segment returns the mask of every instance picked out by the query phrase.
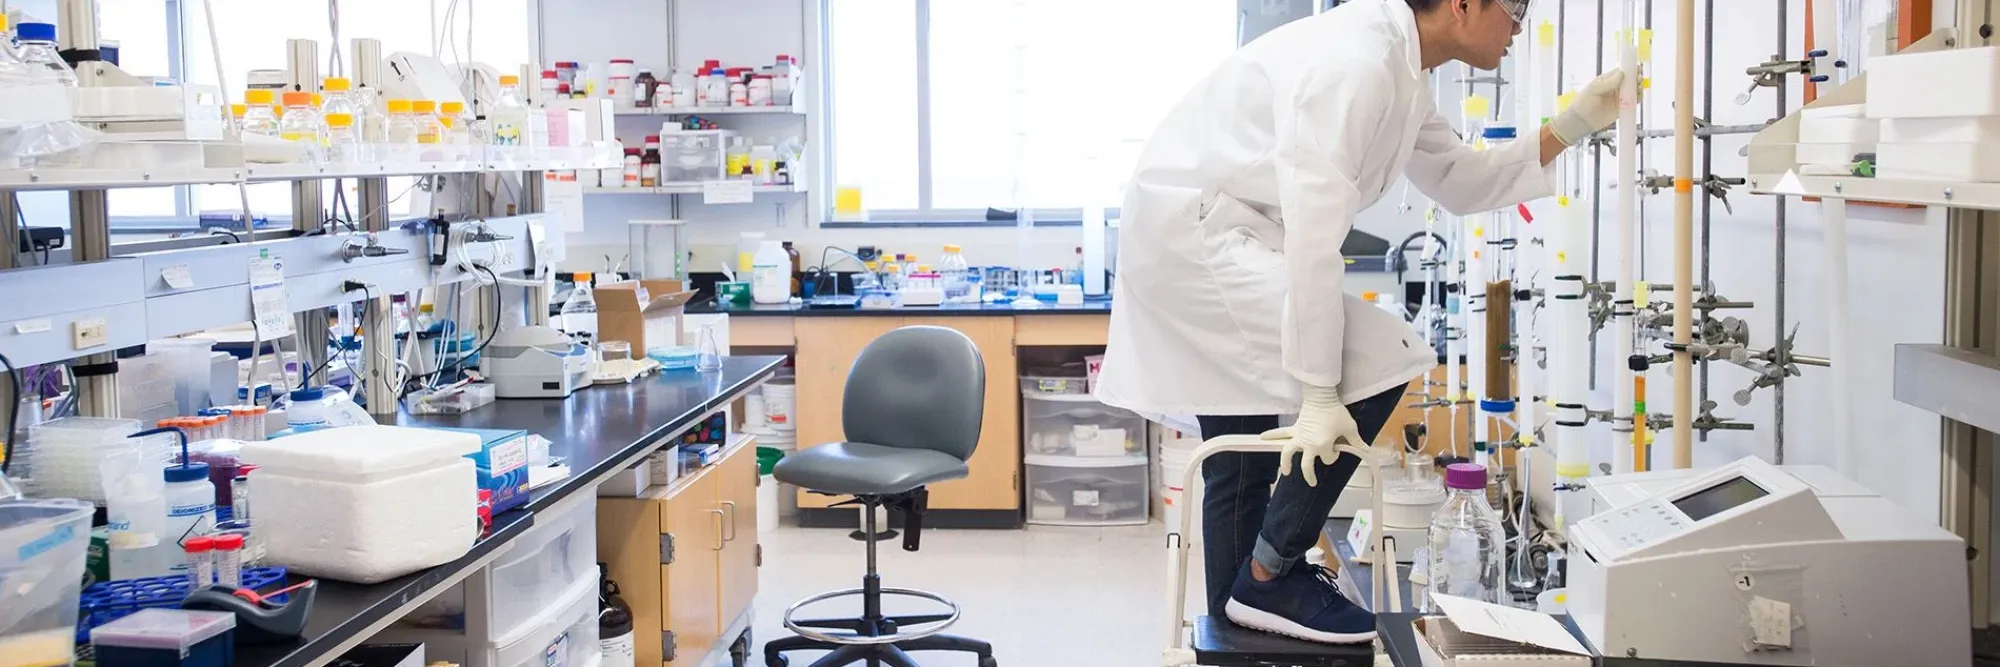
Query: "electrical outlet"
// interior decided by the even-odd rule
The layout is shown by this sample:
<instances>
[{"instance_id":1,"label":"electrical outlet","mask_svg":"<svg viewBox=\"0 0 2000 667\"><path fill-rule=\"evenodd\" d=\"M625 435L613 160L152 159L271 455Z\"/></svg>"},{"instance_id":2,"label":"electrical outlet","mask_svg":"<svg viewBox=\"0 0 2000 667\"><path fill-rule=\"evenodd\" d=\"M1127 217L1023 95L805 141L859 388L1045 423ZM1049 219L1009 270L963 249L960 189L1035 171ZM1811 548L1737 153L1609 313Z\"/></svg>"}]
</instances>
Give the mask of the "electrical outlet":
<instances>
[{"instance_id":1,"label":"electrical outlet","mask_svg":"<svg viewBox=\"0 0 2000 667\"><path fill-rule=\"evenodd\" d=\"M91 318L74 322L72 336L74 349L79 350L105 345L108 341L108 324L104 318Z\"/></svg>"}]
</instances>

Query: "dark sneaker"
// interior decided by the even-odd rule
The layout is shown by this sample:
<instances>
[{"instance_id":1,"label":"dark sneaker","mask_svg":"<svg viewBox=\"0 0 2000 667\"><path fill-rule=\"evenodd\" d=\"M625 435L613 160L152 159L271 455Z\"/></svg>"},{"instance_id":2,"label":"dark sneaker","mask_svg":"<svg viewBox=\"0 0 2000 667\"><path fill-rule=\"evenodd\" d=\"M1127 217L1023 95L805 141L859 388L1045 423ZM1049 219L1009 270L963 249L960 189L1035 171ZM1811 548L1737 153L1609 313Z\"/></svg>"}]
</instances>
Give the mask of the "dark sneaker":
<instances>
[{"instance_id":1,"label":"dark sneaker","mask_svg":"<svg viewBox=\"0 0 2000 667\"><path fill-rule=\"evenodd\" d=\"M1285 575L1268 582L1258 582L1250 574L1250 565L1247 561L1238 572L1225 612L1229 620L1244 627L1321 643L1348 644L1371 642L1377 637L1375 615L1349 601L1336 587L1334 574L1326 568L1302 562L1291 568Z\"/></svg>"}]
</instances>

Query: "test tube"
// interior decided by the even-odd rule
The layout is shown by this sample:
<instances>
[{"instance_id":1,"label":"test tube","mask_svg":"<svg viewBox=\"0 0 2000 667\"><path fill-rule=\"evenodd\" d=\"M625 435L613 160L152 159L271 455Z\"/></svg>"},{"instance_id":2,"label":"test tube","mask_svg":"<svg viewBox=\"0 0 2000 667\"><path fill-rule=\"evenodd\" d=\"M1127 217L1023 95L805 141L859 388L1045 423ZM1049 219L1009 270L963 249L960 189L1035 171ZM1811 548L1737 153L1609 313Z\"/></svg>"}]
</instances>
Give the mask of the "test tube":
<instances>
[{"instance_id":1,"label":"test tube","mask_svg":"<svg viewBox=\"0 0 2000 667\"><path fill-rule=\"evenodd\" d=\"M223 534L214 537L214 564L216 583L233 588L241 587L242 552L245 538L240 534Z\"/></svg>"},{"instance_id":2,"label":"test tube","mask_svg":"<svg viewBox=\"0 0 2000 667\"><path fill-rule=\"evenodd\" d=\"M251 406L250 437L245 439L253 441L263 441L267 439L266 422L268 408L260 405Z\"/></svg>"},{"instance_id":3,"label":"test tube","mask_svg":"<svg viewBox=\"0 0 2000 667\"><path fill-rule=\"evenodd\" d=\"M184 540L183 547L188 566L187 571L191 591L205 588L212 583L215 575L215 563L213 558L214 538L205 535L192 537Z\"/></svg>"}]
</instances>

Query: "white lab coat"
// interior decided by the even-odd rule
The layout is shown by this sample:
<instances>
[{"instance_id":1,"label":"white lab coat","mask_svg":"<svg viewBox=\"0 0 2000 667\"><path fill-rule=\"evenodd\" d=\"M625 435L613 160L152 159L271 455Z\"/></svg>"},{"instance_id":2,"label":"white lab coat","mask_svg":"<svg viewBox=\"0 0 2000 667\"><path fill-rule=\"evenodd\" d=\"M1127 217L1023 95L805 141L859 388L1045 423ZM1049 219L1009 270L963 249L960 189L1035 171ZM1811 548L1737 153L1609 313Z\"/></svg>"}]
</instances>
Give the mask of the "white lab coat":
<instances>
[{"instance_id":1,"label":"white lab coat","mask_svg":"<svg viewBox=\"0 0 2000 667\"><path fill-rule=\"evenodd\" d=\"M1474 151L1438 116L1420 60L1414 14L1402 0L1359 0L1279 28L1243 47L1193 89L1163 121L1139 159L1122 208L1117 281L1108 345L1096 391L1099 400L1150 416L1282 414L1297 411L1300 381L1336 388L1344 402L1358 401L1420 376L1436 365L1435 354L1407 323L1343 291L1345 264L1339 249L1357 213L1378 201L1400 173L1445 209L1464 215L1551 195L1550 174L1540 164L1538 142L1529 137L1490 151Z\"/></svg>"}]
</instances>

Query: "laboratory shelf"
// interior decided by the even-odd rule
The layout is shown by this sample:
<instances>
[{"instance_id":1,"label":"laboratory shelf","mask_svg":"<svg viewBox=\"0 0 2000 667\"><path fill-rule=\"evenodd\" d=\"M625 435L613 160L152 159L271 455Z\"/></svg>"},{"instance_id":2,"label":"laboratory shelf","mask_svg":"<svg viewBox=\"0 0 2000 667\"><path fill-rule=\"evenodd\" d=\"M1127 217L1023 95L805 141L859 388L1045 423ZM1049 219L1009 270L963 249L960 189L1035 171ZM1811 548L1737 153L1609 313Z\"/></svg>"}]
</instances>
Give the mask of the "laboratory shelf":
<instances>
[{"instance_id":1,"label":"laboratory shelf","mask_svg":"<svg viewBox=\"0 0 2000 667\"><path fill-rule=\"evenodd\" d=\"M1024 463L1033 466L1060 468L1120 468L1142 466L1149 464L1148 456L1143 452L1122 456L1091 457L1062 454L1028 454L1024 456Z\"/></svg>"},{"instance_id":2,"label":"laboratory shelf","mask_svg":"<svg viewBox=\"0 0 2000 667\"><path fill-rule=\"evenodd\" d=\"M601 159L540 159L482 163L477 161L431 162L249 164L244 166L160 169L0 169L0 190L26 191L31 190L112 189L248 182L276 182L315 179L377 177L508 171L550 171L616 168L620 164L606 156Z\"/></svg>"},{"instance_id":3,"label":"laboratory shelf","mask_svg":"<svg viewBox=\"0 0 2000 667\"><path fill-rule=\"evenodd\" d=\"M724 107L661 107L649 108L621 107L614 110L617 116L689 116L750 115L802 115L807 113L805 107L793 106Z\"/></svg>"},{"instance_id":4,"label":"laboratory shelf","mask_svg":"<svg viewBox=\"0 0 2000 667\"><path fill-rule=\"evenodd\" d=\"M1992 210L2000 210L2000 183L1953 183L1949 182L1897 180L1837 176L1805 176L1789 173L1752 175L1748 180L1752 192L1758 194L1809 197L1855 201Z\"/></svg>"},{"instance_id":5,"label":"laboratory shelf","mask_svg":"<svg viewBox=\"0 0 2000 667\"><path fill-rule=\"evenodd\" d=\"M2000 358L1939 344L1900 344L1896 346L1892 395L1900 402L1991 432L2000 432L2000 411L1993 408L1993 397L2000 396Z\"/></svg>"},{"instance_id":6,"label":"laboratory shelf","mask_svg":"<svg viewBox=\"0 0 2000 667\"><path fill-rule=\"evenodd\" d=\"M698 195L703 193L703 186L701 182L673 182L661 186L649 188L597 187L584 187L585 195ZM801 183L786 185L757 185L752 187L753 194L799 194L807 191L806 185Z\"/></svg>"},{"instance_id":7,"label":"laboratory shelf","mask_svg":"<svg viewBox=\"0 0 2000 667\"><path fill-rule=\"evenodd\" d=\"M63 168L35 169L0 169L0 190L53 190L134 188L217 183L231 183L243 180L246 171L239 167L215 168L125 169Z\"/></svg>"}]
</instances>

